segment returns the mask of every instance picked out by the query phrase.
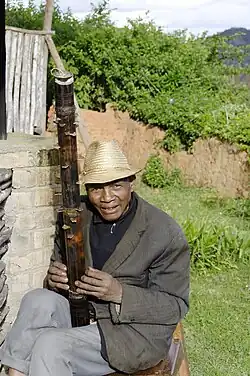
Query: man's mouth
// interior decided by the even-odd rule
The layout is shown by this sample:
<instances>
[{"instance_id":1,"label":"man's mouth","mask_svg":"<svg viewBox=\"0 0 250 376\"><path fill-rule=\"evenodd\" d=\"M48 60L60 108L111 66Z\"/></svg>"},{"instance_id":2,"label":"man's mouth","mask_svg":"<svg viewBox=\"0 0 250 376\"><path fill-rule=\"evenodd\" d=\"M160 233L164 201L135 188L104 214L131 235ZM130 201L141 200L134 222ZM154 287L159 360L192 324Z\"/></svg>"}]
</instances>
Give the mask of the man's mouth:
<instances>
[{"instance_id":1,"label":"man's mouth","mask_svg":"<svg viewBox=\"0 0 250 376\"><path fill-rule=\"evenodd\" d=\"M108 207L101 207L101 211L104 213L109 214L113 214L115 211L116 213L116 211L118 207L118 205L114 205L116 206Z\"/></svg>"}]
</instances>

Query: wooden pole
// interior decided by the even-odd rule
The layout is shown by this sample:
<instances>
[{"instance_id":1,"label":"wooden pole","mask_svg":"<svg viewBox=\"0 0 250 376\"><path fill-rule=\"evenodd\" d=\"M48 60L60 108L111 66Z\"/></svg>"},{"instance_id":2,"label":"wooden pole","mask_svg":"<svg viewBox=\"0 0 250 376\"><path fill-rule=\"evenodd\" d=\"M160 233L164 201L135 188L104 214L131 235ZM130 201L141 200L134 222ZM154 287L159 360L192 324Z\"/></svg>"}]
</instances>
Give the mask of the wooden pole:
<instances>
[{"instance_id":1,"label":"wooden pole","mask_svg":"<svg viewBox=\"0 0 250 376\"><path fill-rule=\"evenodd\" d=\"M44 36L43 42L43 46L41 47L42 51L42 58L40 62L42 77L41 75L40 90L40 117L38 121L37 127L38 133L42 133L46 130L47 118L47 79L48 57L48 51L45 38ZM54 7L54 0L46 0L44 16L43 31L47 33L51 33L53 15Z\"/></svg>"},{"instance_id":2,"label":"wooden pole","mask_svg":"<svg viewBox=\"0 0 250 376\"><path fill-rule=\"evenodd\" d=\"M180 367L178 372L178 376L190 376L190 372L189 365L186 348L185 343L184 335L184 331L183 326L181 321L177 326L177 327L174 333L174 338L179 340L181 344L183 352L183 358L181 362Z\"/></svg>"},{"instance_id":3,"label":"wooden pole","mask_svg":"<svg viewBox=\"0 0 250 376\"><path fill-rule=\"evenodd\" d=\"M0 139L2 140L6 140L7 138L7 133L6 110L6 98L5 94L6 80L6 75L5 71L6 67L6 59L5 36L5 1L2 1L0 7Z\"/></svg>"},{"instance_id":4,"label":"wooden pole","mask_svg":"<svg viewBox=\"0 0 250 376\"><path fill-rule=\"evenodd\" d=\"M46 1L45 10L45 14L44 19L43 30L46 31L51 32L52 24L53 13L54 7L54 0L48 0Z\"/></svg>"}]
</instances>

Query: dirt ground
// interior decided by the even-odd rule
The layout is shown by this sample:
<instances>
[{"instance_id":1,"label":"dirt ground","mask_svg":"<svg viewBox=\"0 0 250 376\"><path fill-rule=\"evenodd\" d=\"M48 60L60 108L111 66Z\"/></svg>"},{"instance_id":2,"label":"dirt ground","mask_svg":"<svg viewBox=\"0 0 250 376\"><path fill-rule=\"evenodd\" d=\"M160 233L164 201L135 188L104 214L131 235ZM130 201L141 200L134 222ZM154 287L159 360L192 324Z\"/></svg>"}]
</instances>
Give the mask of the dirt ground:
<instances>
[{"instance_id":1,"label":"dirt ground","mask_svg":"<svg viewBox=\"0 0 250 376\"><path fill-rule=\"evenodd\" d=\"M143 168L150 155L159 152L167 168L179 168L182 172L187 184L202 187L206 187L215 188L221 196L236 197L247 197L249 193L250 179L250 167L248 160L247 153L238 151L235 147L221 142L215 139L205 140L199 140L195 143L192 154L182 151L172 155L159 148L159 142L164 138L164 131L154 127L150 127L132 120L127 113L115 111L109 105L106 112L101 113L88 110L81 110L80 117L87 126L88 132L91 140L105 140L116 139L127 156L130 163L136 167ZM80 141L78 146L79 152L80 166L82 165L85 152L84 145Z\"/></svg>"}]
</instances>

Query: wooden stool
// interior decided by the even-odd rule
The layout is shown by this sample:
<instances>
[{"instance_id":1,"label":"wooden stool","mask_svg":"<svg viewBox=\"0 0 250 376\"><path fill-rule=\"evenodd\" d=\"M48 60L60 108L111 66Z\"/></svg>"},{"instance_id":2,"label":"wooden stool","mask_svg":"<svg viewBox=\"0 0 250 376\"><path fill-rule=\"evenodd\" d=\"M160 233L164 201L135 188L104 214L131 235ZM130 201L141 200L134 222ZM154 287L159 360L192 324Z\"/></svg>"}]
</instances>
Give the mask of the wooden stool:
<instances>
[{"instance_id":1,"label":"wooden stool","mask_svg":"<svg viewBox=\"0 0 250 376\"><path fill-rule=\"evenodd\" d=\"M174 332L171 346L169 352L168 357L160 362L159 364L151 368L145 370L139 371L133 374L128 375L131 376L190 376L189 367L185 348L184 339L184 335L183 328L181 323L179 323L176 328L175 332ZM107 376L124 376L124 373L117 372L109 375Z\"/></svg>"}]
</instances>

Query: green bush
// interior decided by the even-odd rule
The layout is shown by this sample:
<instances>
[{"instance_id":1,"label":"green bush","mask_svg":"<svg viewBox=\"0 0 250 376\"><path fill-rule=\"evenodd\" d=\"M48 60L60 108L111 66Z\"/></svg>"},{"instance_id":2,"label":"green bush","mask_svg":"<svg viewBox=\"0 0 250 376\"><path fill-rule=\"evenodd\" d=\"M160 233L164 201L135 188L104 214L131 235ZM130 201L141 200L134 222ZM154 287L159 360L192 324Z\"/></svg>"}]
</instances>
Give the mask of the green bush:
<instances>
[{"instance_id":1,"label":"green bush","mask_svg":"<svg viewBox=\"0 0 250 376\"><path fill-rule=\"evenodd\" d=\"M142 182L153 188L163 188L169 186L173 187L174 186L179 186L182 182L181 173L179 169L173 169L170 171L166 170L160 157L156 155L152 155L148 160L143 173L142 178Z\"/></svg>"},{"instance_id":2,"label":"green bush","mask_svg":"<svg viewBox=\"0 0 250 376\"><path fill-rule=\"evenodd\" d=\"M148 160L143 173L142 177L142 181L149 186L153 188L162 188L166 186L167 184L167 173L161 160L158 156L151 156Z\"/></svg>"},{"instance_id":3,"label":"green bush","mask_svg":"<svg viewBox=\"0 0 250 376\"><path fill-rule=\"evenodd\" d=\"M202 221L196 222L187 218L182 225L190 246L191 254L191 265L193 269L200 272L213 271L231 268L235 268L240 261L247 263L250 261L250 240L249 236L235 227L215 224L207 221Z\"/></svg>"},{"instance_id":4,"label":"green bush","mask_svg":"<svg viewBox=\"0 0 250 376\"><path fill-rule=\"evenodd\" d=\"M104 0L97 7L93 7L91 14L82 21L75 19L69 11L63 13L57 5L54 15L53 28L56 32L54 39L67 68L75 75L75 89L80 107L103 111L107 103L114 103L119 109L129 111L130 115L137 120L162 128L167 132L163 145L170 153L183 148L189 149L197 138L215 137L229 142L238 144L245 149L250 148L250 110L249 89L231 78L248 72L247 68L225 65L224 61L242 60L245 52L244 47L238 48L228 44L226 38L216 35L209 38L206 34L188 37L185 31L165 33L152 22L146 22L141 19L134 21L129 20L125 27L119 29L111 22L108 1ZM44 8L35 6L33 1L29 1L29 7L25 8L18 2L9 1L6 12L6 23L15 26L30 28L41 28Z\"/></svg>"}]
</instances>

